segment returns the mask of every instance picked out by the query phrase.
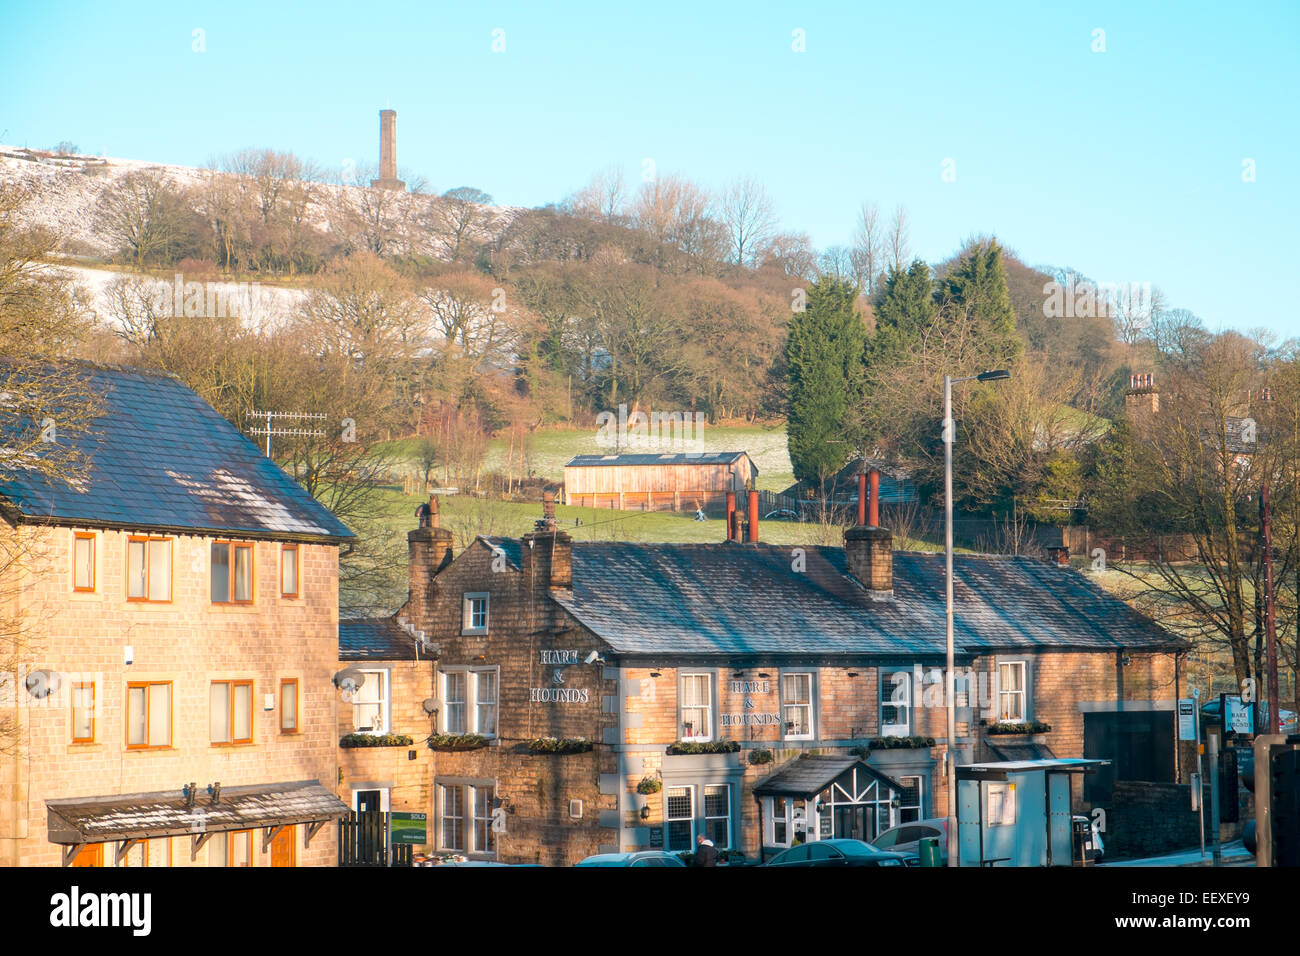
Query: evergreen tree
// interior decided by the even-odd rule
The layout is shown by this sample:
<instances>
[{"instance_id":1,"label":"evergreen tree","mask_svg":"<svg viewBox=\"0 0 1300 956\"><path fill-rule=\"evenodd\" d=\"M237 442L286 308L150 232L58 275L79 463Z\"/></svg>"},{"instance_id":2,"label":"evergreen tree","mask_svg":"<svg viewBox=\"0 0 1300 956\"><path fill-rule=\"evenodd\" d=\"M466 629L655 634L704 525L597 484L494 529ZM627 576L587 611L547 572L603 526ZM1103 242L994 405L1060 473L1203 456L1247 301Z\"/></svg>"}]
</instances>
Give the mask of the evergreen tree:
<instances>
[{"instance_id":1,"label":"evergreen tree","mask_svg":"<svg viewBox=\"0 0 1300 956\"><path fill-rule=\"evenodd\" d=\"M934 299L934 280L927 264L917 258L906 271L895 268L891 269L885 283L883 292L875 308L876 330L867 347L868 367L898 365L923 333L933 322L937 313L937 306Z\"/></svg>"},{"instance_id":2,"label":"evergreen tree","mask_svg":"<svg viewBox=\"0 0 1300 956\"><path fill-rule=\"evenodd\" d=\"M844 464L853 448L848 442L846 420L851 409L861 403L863 390L862 360L866 341L865 328L855 304L859 292L853 283L822 276L809 288L805 311L794 314L789 326L786 348L789 390L788 437L789 451L796 479L816 483L820 488Z\"/></svg>"},{"instance_id":3,"label":"evergreen tree","mask_svg":"<svg viewBox=\"0 0 1300 956\"><path fill-rule=\"evenodd\" d=\"M980 345L980 351L989 357L991 367L1006 367L1022 352L1023 345L1016 332L1015 315L1008 292L1000 245L991 241L975 245L945 281L943 290L953 322L965 314Z\"/></svg>"}]
</instances>

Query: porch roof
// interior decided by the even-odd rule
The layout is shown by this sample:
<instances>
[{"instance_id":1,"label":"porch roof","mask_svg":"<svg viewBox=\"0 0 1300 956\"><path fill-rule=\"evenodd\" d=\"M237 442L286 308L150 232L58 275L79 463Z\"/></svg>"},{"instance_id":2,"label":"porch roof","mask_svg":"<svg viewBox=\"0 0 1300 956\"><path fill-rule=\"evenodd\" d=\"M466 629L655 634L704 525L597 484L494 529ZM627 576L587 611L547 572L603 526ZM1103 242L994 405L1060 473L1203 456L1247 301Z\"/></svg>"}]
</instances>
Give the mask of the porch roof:
<instances>
[{"instance_id":1,"label":"porch roof","mask_svg":"<svg viewBox=\"0 0 1300 956\"><path fill-rule=\"evenodd\" d=\"M182 790L47 800L47 829L50 842L67 846L221 832L300 824L321 823L343 817L349 812L349 807L316 780L222 788L216 804L201 790L193 808L188 808Z\"/></svg>"},{"instance_id":2,"label":"porch roof","mask_svg":"<svg viewBox=\"0 0 1300 956\"><path fill-rule=\"evenodd\" d=\"M855 756L819 755L804 755L787 763L755 785L754 792L757 796L770 795L810 798L823 791L842 776L859 766L892 789L901 793L905 788L897 781Z\"/></svg>"}]
</instances>

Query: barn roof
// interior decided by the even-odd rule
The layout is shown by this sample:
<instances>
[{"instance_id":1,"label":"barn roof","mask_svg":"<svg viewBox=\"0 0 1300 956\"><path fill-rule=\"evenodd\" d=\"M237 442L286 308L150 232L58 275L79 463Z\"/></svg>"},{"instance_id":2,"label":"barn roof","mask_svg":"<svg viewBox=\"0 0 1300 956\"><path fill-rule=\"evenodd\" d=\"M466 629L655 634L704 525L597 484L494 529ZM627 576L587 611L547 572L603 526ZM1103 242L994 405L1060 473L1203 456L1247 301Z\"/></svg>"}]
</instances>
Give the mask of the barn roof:
<instances>
[{"instance_id":1,"label":"barn roof","mask_svg":"<svg viewBox=\"0 0 1300 956\"><path fill-rule=\"evenodd\" d=\"M90 430L64 438L90 461L82 481L53 480L36 471L13 466L0 474L0 495L20 518L92 527L225 533L245 537L265 536L293 540L336 540L353 537L351 531L192 390L170 375L145 370L71 363L67 372L85 376L87 389L102 405Z\"/></svg>"},{"instance_id":2,"label":"barn roof","mask_svg":"<svg viewBox=\"0 0 1300 956\"><path fill-rule=\"evenodd\" d=\"M613 542L572 543L573 590L552 592L552 597L616 652L628 656L696 655L723 658L760 654L812 657L940 658L946 654L943 554L922 552L893 552L893 599L876 599L849 575L843 548L816 546L793 547L762 544L652 544ZM1154 622L1097 586L1086 574L1032 557L958 554L954 558L955 644L962 655L1035 649L1130 650L1173 649L1183 644ZM482 539L488 547L499 548L516 567L521 563L521 545L517 539Z\"/></svg>"},{"instance_id":3,"label":"barn roof","mask_svg":"<svg viewBox=\"0 0 1300 956\"><path fill-rule=\"evenodd\" d=\"M748 456L746 451L736 452L723 452L635 453L628 453L613 455L580 455L573 458L565 467L601 467L635 465L652 465L656 466L673 465L729 464ZM757 466L751 463L756 474Z\"/></svg>"}]
</instances>

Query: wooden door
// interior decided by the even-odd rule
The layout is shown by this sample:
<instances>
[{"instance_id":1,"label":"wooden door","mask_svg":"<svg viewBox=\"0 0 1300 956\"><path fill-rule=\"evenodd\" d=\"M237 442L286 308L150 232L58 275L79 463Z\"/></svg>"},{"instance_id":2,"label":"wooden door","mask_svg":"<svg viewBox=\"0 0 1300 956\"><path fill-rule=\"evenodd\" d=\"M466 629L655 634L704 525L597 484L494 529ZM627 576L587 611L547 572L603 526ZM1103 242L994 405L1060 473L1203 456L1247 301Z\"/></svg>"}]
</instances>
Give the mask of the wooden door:
<instances>
[{"instance_id":1,"label":"wooden door","mask_svg":"<svg viewBox=\"0 0 1300 956\"><path fill-rule=\"evenodd\" d=\"M285 826L271 842L271 867L296 867L296 826Z\"/></svg>"},{"instance_id":2,"label":"wooden door","mask_svg":"<svg viewBox=\"0 0 1300 956\"><path fill-rule=\"evenodd\" d=\"M104 844L99 844L90 844L83 846L71 863L71 867L103 867L103 852Z\"/></svg>"}]
</instances>

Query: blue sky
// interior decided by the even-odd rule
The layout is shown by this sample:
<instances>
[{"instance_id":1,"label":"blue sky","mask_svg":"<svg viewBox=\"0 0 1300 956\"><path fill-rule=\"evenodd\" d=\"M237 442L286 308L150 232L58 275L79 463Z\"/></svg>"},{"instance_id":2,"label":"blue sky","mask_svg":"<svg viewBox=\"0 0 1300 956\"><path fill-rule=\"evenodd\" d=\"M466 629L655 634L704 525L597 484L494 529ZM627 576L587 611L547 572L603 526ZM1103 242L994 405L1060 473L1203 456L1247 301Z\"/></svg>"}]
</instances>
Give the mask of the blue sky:
<instances>
[{"instance_id":1,"label":"blue sky","mask_svg":"<svg viewBox=\"0 0 1300 956\"><path fill-rule=\"evenodd\" d=\"M1068 265L1100 281L1153 283L1212 327L1270 328L1281 336L1300 335L1300 316L1291 290L1300 207L1297 106L1300 101L1300 4L1102 3L612 3L254 2L23 3L0 0L0 142L45 148L67 138L87 152L192 165L245 145L291 149L329 167L377 160L378 108L398 109L398 163L439 190L472 184L507 204L531 206L558 200L612 161L639 180L643 159L715 187L748 173L767 185L787 229L808 232L818 247L850 242L855 212L863 199L908 207L914 251L932 262L947 257L972 233L994 233L1030 264ZM1243 161L1254 160L1255 182L1243 182ZM953 159L955 182L942 181L945 159ZM805 52L793 51L795 29L804 31ZM504 52L493 52L494 30L504 31ZM204 52L195 52L194 30L203 30Z\"/></svg>"}]
</instances>

